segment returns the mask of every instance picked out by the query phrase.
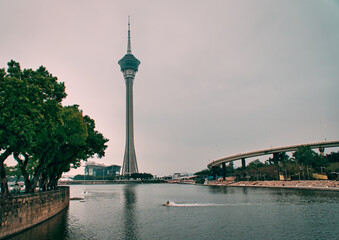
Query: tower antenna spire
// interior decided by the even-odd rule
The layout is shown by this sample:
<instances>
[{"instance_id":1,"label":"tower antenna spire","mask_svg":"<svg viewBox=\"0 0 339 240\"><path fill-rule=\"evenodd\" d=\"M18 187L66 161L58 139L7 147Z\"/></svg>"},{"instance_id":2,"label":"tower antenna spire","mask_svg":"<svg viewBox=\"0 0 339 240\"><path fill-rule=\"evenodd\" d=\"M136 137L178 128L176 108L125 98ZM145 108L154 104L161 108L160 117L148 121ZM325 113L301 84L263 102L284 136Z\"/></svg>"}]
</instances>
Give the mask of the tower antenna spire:
<instances>
[{"instance_id":1,"label":"tower antenna spire","mask_svg":"<svg viewBox=\"0 0 339 240\"><path fill-rule=\"evenodd\" d=\"M128 16L128 40L127 53L130 54L131 54L132 50L131 52L131 47L130 32L130 16Z\"/></svg>"}]
</instances>

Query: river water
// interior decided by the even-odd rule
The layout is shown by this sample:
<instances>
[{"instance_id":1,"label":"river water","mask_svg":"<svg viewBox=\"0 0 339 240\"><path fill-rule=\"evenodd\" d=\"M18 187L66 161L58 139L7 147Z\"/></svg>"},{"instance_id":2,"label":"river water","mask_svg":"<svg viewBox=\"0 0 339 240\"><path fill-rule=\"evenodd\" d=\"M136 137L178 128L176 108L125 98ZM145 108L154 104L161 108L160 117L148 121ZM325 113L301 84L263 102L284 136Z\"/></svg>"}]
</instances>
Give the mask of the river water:
<instances>
[{"instance_id":1,"label":"river water","mask_svg":"<svg viewBox=\"0 0 339 240\"><path fill-rule=\"evenodd\" d=\"M128 184L124 185L70 185L71 197L84 197L82 201L71 201L69 208L51 219L25 232L10 238L11 240L22 239L44 239L48 240L67 239L72 240L95 239L101 240L110 239L129 239L133 240L166 239L304 239L339 239L339 192L288 189L255 188L167 184ZM170 207L162 206L166 201L170 201Z\"/></svg>"}]
</instances>

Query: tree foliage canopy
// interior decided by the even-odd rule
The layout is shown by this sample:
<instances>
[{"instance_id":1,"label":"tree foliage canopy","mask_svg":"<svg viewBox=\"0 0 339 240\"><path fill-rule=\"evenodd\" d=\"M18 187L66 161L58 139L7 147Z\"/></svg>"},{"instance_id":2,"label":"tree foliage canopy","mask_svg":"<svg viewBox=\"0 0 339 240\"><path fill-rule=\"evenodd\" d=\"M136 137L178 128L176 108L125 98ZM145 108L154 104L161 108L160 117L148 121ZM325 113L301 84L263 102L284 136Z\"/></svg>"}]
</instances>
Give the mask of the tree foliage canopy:
<instances>
[{"instance_id":1,"label":"tree foliage canopy","mask_svg":"<svg viewBox=\"0 0 339 240\"><path fill-rule=\"evenodd\" d=\"M84 116L78 105L64 106L60 103L67 96L64 83L60 82L42 66L36 70L28 69L21 70L19 63L12 60L8 64L7 73L4 69L0 69L0 168L1 194L8 194L7 180L4 166L4 162L12 153L18 164L21 172L25 179L26 191L33 192L38 184L43 189L54 189L61 174L79 166L81 160L85 160L96 155L100 157L104 156L107 139L100 133L95 130L95 121L88 116Z\"/></svg>"},{"instance_id":2,"label":"tree foliage canopy","mask_svg":"<svg viewBox=\"0 0 339 240\"><path fill-rule=\"evenodd\" d=\"M326 166L328 163L327 158L323 157L322 157L311 149L309 146L301 146L303 147L299 147L297 151L293 154L293 156L298 163L302 165L309 166L313 166L311 167L316 168L322 166Z\"/></svg>"}]
</instances>

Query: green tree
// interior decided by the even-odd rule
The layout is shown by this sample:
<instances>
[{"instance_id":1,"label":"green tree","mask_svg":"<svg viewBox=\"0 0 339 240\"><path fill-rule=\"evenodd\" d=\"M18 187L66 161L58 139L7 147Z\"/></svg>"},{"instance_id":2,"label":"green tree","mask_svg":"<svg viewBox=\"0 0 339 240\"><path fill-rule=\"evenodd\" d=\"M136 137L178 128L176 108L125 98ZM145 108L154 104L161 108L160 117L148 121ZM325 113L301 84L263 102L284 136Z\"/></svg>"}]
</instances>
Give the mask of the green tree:
<instances>
[{"instance_id":1,"label":"green tree","mask_svg":"<svg viewBox=\"0 0 339 240\"><path fill-rule=\"evenodd\" d=\"M308 174L308 179L309 177L311 168L309 167L312 167L316 169L323 166L327 166L327 160L325 157L321 157L308 146L300 146L297 151L293 153L293 156L298 164L300 164L300 169L303 170L304 175L305 177L305 173L304 171L305 169Z\"/></svg>"},{"instance_id":2,"label":"green tree","mask_svg":"<svg viewBox=\"0 0 339 240\"><path fill-rule=\"evenodd\" d=\"M325 169L331 179L338 179L339 165L339 152L331 152L331 153L326 155L326 160L327 158L328 165Z\"/></svg>"},{"instance_id":3,"label":"green tree","mask_svg":"<svg viewBox=\"0 0 339 240\"><path fill-rule=\"evenodd\" d=\"M204 178L208 176L212 175L212 173L210 169L206 169L202 170L198 172L194 173L194 175L196 175L200 177Z\"/></svg>"},{"instance_id":4,"label":"green tree","mask_svg":"<svg viewBox=\"0 0 339 240\"><path fill-rule=\"evenodd\" d=\"M64 138L63 142L60 142L58 150L54 158L47 167L50 171L48 175L49 179L48 188L52 189L56 187L57 181L61 178L62 173L67 172L72 168L76 168L80 166L81 161L85 161L89 158L91 158L96 155L99 159L105 155L106 144L108 141L102 134L95 130L95 122L87 115L83 117L81 112L76 105L74 106L66 107L63 119L64 124L60 130L63 134Z\"/></svg>"},{"instance_id":5,"label":"green tree","mask_svg":"<svg viewBox=\"0 0 339 240\"><path fill-rule=\"evenodd\" d=\"M284 152L279 152L277 153L273 153L273 158L269 158L268 160L269 164L274 165L276 166L277 178L278 181L280 178L280 170L281 166L284 166L287 162L289 158L289 156Z\"/></svg>"},{"instance_id":6,"label":"green tree","mask_svg":"<svg viewBox=\"0 0 339 240\"><path fill-rule=\"evenodd\" d=\"M56 126L54 134L47 138L43 138L45 143L40 143L37 151L41 153L34 177L41 179L40 180L40 187L45 191L51 185L56 186L55 182L60 178L63 171L73 159L81 146L85 145L88 134L87 127L85 123L81 112L76 105L74 106L63 107L60 114L61 118L61 122ZM43 149L47 142L52 147ZM46 158L41 158L44 156L49 156ZM51 184L52 181L55 184Z\"/></svg>"},{"instance_id":7,"label":"green tree","mask_svg":"<svg viewBox=\"0 0 339 240\"><path fill-rule=\"evenodd\" d=\"M0 151L0 169L1 191L3 195L8 194L7 178L4 169L4 161L13 153L24 153L28 151L36 145L37 135L48 123L55 120L58 116L54 114L60 106L61 100L66 96L64 83L57 83L57 78L48 73L44 67L41 67L35 71L28 69L21 70L19 63L12 60L8 64L7 74L4 68L0 70Z\"/></svg>"},{"instance_id":8,"label":"green tree","mask_svg":"<svg viewBox=\"0 0 339 240\"><path fill-rule=\"evenodd\" d=\"M131 178L136 179L142 179L140 180L148 179L152 179L153 177L153 175L149 173L132 173L131 176Z\"/></svg>"},{"instance_id":9,"label":"green tree","mask_svg":"<svg viewBox=\"0 0 339 240\"><path fill-rule=\"evenodd\" d=\"M25 179L26 192L34 192L38 182L42 190L55 189L58 181L61 177L62 173L67 172L72 168L76 168L80 166L80 162L96 155L100 158L104 156L107 145L104 144L109 140L104 138L102 134L96 131L94 120L87 116L83 116L82 111L78 109L77 105L63 107L61 110L61 120L51 136L41 135L41 142L38 142L33 150L31 155L22 154L25 158L21 160L19 156L14 156L20 165ZM26 163L31 163L27 167ZM33 174L28 174L29 171Z\"/></svg>"},{"instance_id":10,"label":"green tree","mask_svg":"<svg viewBox=\"0 0 339 240\"><path fill-rule=\"evenodd\" d=\"M34 192L38 183L43 190L55 188L62 173L80 166L80 162L96 155L100 158L104 156L107 145L104 144L108 141L102 134L95 130L95 121L88 116L83 116L77 105L63 107L61 102L66 96L64 83L57 83L57 78L52 76L42 65L35 71L28 69L21 70L19 63L12 61L8 63L8 70L0 69L0 170L1 190L3 195L9 194L4 162L12 153L18 163L18 167L23 175L27 192Z\"/></svg>"},{"instance_id":11,"label":"green tree","mask_svg":"<svg viewBox=\"0 0 339 240\"><path fill-rule=\"evenodd\" d=\"M228 170L227 171L232 175L233 175L235 170L234 167L234 163L232 160L232 163L231 161L227 167Z\"/></svg>"},{"instance_id":12,"label":"green tree","mask_svg":"<svg viewBox=\"0 0 339 240\"><path fill-rule=\"evenodd\" d=\"M334 162L339 162L339 152L331 152L331 153L326 155L327 161L331 163Z\"/></svg>"},{"instance_id":13,"label":"green tree","mask_svg":"<svg viewBox=\"0 0 339 240\"><path fill-rule=\"evenodd\" d=\"M302 165L310 166L313 162L316 155L316 153L308 146L301 146L300 148L299 146L297 151L293 153L293 156L298 163Z\"/></svg>"},{"instance_id":14,"label":"green tree","mask_svg":"<svg viewBox=\"0 0 339 240\"><path fill-rule=\"evenodd\" d=\"M263 164L259 159L257 159L253 161L248 164L246 168L249 170L250 169L256 169L254 170L261 168L265 166L264 162Z\"/></svg>"}]
</instances>

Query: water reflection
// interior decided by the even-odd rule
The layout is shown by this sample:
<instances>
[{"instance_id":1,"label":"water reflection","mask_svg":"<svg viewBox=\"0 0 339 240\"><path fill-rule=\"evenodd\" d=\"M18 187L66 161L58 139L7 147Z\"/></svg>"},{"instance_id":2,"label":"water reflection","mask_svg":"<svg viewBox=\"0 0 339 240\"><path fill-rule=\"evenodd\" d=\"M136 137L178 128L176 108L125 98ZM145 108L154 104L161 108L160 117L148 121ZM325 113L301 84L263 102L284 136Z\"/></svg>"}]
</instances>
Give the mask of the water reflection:
<instances>
[{"instance_id":1,"label":"water reflection","mask_svg":"<svg viewBox=\"0 0 339 240\"><path fill-rule=\"evenodd\" d=\"M274 190L268 191L269 194L274 197L274 201L278 203L287 203L297 205L309 204L313 203L317 203L317 204L325 202L328 203L337 203L338 198L338 194L336 192L328 191L303 190L299 189L276 189Z\"/></svg>"},{"instance_id":2,"label":"water reflection","mask_svg":"<svg viewBox=\"0 0 339 240\"><path fill-rule=\"evenodd\" d=\"M67 228L68 222L68 208L67 208L55 216L48 220L28 230L7 239L10 240L35 239L38 239L35 237L39 236L39 239L43 240L47 240L51 239L56 240L60 240L67 239L68 232Z\"/></svg>"},{"instance_id":3,"label":"water reflection","mask_svg":"<svg viewBox=\"0 0 339 240\"><path fill-rule=\"evenodd\" d=\"M123 221L124 239L134 240L139 239L138 234L138 222L136 216L136 211L135 207L137 199L136 194L136 185L134 184L126 184L123 190L124 196L124 204L122 220Z\"/></svg>"},{"instance_id":4,"label":"water reflection","mask_svg":"<svg viewBox=\"0 0 339 240\"><path fill-rule=\"evenodd\" d=\"M329 191L300 189L276 188L265 188L257 187L259 188L254 188L243 186L239 187L219 186L208 186L208 192L215 194L237 194L242 191L243 196L250 195L252 199L257 198L256 195L259 194L264 194L267 196L262 201L269 201L273 203L277 203L282 204L286 203L290 204L299 205L315 203L323 203L321 202L330 203L337 203L338 199L338 192L334 191Z\"/></svg>"},{"instance_id":5,"label":"water reflection","mask_svg":"<svg viewBox=\"0 0 339 240\"><path fill-rule=\"evenodd\" d=\"M215 194L227 194L228 192L228 188L223 186L208 186L209 188L209 192Z\"/></svg>"}]
</instances>

